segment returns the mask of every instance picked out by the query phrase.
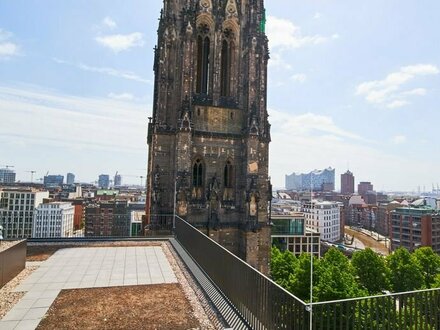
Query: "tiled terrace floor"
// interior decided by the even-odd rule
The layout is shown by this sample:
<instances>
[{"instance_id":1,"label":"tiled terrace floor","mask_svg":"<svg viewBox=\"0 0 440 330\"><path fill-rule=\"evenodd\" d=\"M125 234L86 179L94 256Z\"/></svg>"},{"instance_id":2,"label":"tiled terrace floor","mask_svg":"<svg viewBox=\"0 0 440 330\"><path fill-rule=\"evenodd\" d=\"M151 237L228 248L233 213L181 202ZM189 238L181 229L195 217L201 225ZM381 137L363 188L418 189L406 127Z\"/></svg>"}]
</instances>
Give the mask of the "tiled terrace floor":
<instances>
[{"instance_id":1,"label":"tiled terrace floor","mask_svg":"<svg viewBox=\"0 0 440 330\"><path fill-rule=\"evenodd\" d=\"M53 256L46 261L30 276L17 287L14 291L26 291L25 295L9 312L0 322L0 330L15 329L13 330L35 329L61 290L66 289L140 285L178 282L176 277L161 247L100 247L98 248L72 248L57 251Z\"/></svg>"}]
</instances>

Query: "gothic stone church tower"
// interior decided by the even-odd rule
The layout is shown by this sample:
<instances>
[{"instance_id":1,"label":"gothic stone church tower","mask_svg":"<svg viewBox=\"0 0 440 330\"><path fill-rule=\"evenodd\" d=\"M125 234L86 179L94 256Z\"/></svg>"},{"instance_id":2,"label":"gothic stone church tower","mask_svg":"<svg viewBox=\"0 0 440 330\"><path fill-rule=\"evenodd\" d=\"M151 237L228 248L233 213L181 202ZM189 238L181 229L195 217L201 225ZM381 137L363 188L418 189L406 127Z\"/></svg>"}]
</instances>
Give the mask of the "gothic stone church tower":
<instances>
[{"instance_id":1,"label":"gothic stone church tower","mask_svg":"<svg viewBox=\"0 0 440 330\"><path fill-rule=\"evenodd\" d=\"M160 19L154 67L155 79L153 115L148 126L149 157L148 172L147 218L153 226L163 218L156 215L176 213L261 271L267 272L270 244L268 205L271 198L271 187L268 176L268 147L270 140L270 127L268 120L266 99L267 87L268 42L264 31L265 15L263 0L165 0Z\"/></svg>"}]
</instances>

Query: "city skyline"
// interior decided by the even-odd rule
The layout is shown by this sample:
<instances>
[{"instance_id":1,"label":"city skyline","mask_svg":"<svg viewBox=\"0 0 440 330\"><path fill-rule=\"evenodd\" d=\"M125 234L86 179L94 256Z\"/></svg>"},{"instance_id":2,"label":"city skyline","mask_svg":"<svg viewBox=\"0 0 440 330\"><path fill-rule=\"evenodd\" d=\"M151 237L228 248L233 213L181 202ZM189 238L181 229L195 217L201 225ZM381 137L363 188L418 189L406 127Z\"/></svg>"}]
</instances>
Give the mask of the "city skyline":
<instances>
[{"instance_id":1,"label":"city skyline","mask_svg":"<svg viewBox=\"0 0 440 330\"><path fill-rule=\"evenodd\" d=\"M436 136L429 123L439 121L439 69L440 47L436 44L440 31L434 14L440 10L440 4L430 0L421 7L411 1L371 1L360 5L345 1L330 4L320 1L309 3L274 0L267 3L267 33L270 41L269 87L268 104L272 134L270 172L274 187L282 187L285 174L332 166L337 169L337 175L346 171L348 161L357 181L372 181L377 190L416 191L418 186L429 188L440 181L435 172L440 156L432 151ZM14 165L18 180L30 182L30 170L38 171L33 180L42 177L49 169L51 174L75 173L80 181L92 182L102 173L138 176L146 175L146 122L152 111L153 49L156 43L156 27L162 1L126 1L123 8L115 1L65 2L47 1L44 7L39 1L5 0L0 5L0 141L2 148L0 166ZM126 177L124 182L136 184L140 180L135 177Z\"/></svg>"}]
</instances>

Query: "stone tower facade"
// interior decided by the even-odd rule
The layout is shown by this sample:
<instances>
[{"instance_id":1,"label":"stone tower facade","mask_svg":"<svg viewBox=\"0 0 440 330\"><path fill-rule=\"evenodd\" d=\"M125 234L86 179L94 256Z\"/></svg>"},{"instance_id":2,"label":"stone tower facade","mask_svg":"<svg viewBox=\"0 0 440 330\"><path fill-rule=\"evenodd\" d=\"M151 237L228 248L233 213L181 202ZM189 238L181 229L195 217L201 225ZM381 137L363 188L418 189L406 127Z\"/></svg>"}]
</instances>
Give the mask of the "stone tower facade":
<instances>
[{"instance_id":1,"label":"stone tower facade","mask_svg":"<svg viewBox=\"0 0 440 330\"><path fill-rule=\"evenodd\" d=\"M154 65L155 79L153 114L148 127L148 138L149 152L147 190L147 221L153 225L167 218L159 215L176 213L261 271L267 272L270 247L269 204L271 197L271 187L268 175L270 128L267 111L267 86L268 42L265 33L265 12L263 0L165 0L160 19Z\"/></svg>"}]
</instances>

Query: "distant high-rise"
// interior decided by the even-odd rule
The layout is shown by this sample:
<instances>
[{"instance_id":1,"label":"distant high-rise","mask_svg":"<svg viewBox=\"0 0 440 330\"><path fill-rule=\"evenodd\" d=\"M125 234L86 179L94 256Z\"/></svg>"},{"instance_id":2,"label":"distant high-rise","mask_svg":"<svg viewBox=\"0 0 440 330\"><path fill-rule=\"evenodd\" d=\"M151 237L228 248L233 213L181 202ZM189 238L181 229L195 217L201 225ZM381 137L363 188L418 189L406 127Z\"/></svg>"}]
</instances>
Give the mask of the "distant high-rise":
<instances>
[{"instance_id":1,"label":"distant high-rise","mask_svg":"<svg viewBox=\"0 0 440 330\"><path fill-rule=\"evenodd\" d=\"M75 175L72 173L67 173L66 182L66 184L70 185L74 184L75 179Z\"/></svg>"},{"instance_id":2,"label":"distant high-rise","mask_svg":"<svg viewBox=\"0 0 440 330\"><path fill-rule=\"evenodd\" d=\"M14 171L7 168L3 168L1 169L0 170L0 184L5 184L14 183L16 179L16 174Z\"/></svg>"},{"instance_id":3,"label":"distant high-rise","mask_svg":"<svg viewBox=\"0 0 440 330\"><path fill-rule=\"evenodd\" d=\"M372 185L371 182L360 182L358 185L358 194L361 195L365 200L367 192L372 191L374 190Z\"/></svg>"},{"instance_id":4,"label":"distant high-rise","mask_svg":"<svg viewBox=\"0 0 440 330\"><path fill-rule=\"evenodd\" d=\"M101 174L99 177L98 182L98 187L104 189L108 189L110 184L110 179L109 175L105 174Z\"/></svg>"},{"instance_id":5,"label":"distant high-rise","mask_svg":"<svg viewBox=\"0 0 440 330\"><path fill-rule=\"evenodd\" d=\"M354 183L355 179L353 173L348 170L347 171L347 172L343 174L341 174L341 194L345 195L349 195L354 193L354 189L355 185Z\"/></svg>"},{"instance_id":6,"label":"distant high-rise","mask_svg":"<svg viewBox=\"0 0 440 330\"><path fill-rule=\"evenodd\" d=\"M121 186L122 184L122 177L121 175L116 173L114 177L114 186L117 187Z\"/></svg>"},{"instance_id":7,"label":"distant high-rise","mask_svg":"<svg viewBox=\"0 0 440 330\"><path fill-rule=\"evenodd\" d=\"M47 187L61 187L63 184L64 180L64 176L60 175L46 175L48 176L44 176L44 186Z\"/></svg>"},{"instance_id":8,"label":"distant high-rise","mask_svg":"<svg viewBox=\"0 0 440 330\"><path fill-rule=\"evenodd\" d=\"M285 178L286 189L293 190L302 191L306 191L312 189L315 191L333 191L335 184L335 169L330 167L323 170L315 170L309 173L303 174L297 174L293 173L290 175L286 175Z\"/></svg>"}]
</instances>

